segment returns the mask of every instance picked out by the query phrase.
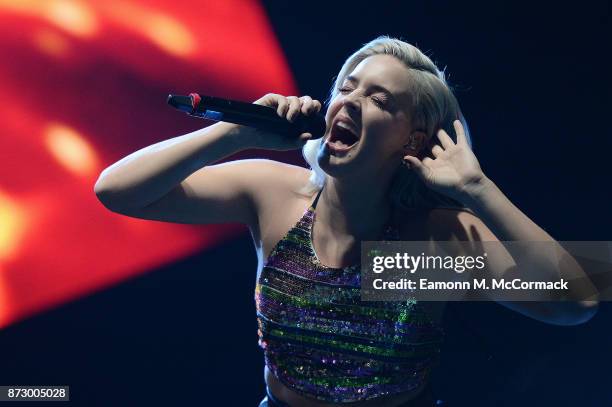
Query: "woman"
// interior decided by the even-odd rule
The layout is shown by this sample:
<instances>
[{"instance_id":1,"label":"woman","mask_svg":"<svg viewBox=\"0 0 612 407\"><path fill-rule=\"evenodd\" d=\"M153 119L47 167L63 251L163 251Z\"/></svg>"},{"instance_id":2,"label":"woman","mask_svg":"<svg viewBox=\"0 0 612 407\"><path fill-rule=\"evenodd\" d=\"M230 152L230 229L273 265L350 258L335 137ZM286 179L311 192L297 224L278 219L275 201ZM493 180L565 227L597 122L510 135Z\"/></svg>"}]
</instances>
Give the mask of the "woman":
<instances>
[{"instance_id":1,"label":"woman","mask_svg":"<svg viewBox=\"0 0 612 407\"><path fill-rule=\"evenodd\" d=\"M379 37L364 46L345 61L332 90L326 114L327 129L323 139L313 140L308 132L295 139L221 122L201 130L152 145L126 157L103 171L94 189L102 203L112 211L138 218L197 224L240 222L249 226L259 256L256 299L260 341L266 360L265 378L268 394L260 406L326 406L346 403L352 406L427 406L435 404L427 383L439 350L441 303L361 302L359 298L359 274L360 242L364 240L480 240L555 241L515 207L483 172L470 148L470 139L457 102L441 73L429 58L412 45L387 37ZM588 320L596 310L595 302L551 303L503 303L530 317L555 324L576 324ZM267 160L241 160L215 165L210 164L246 148L288 150L302 147L312 170ZM254 102L275 108L279 115L292 122L299 114L308 115L321 110L321 103L310 98L269 94ZM511 258L488 259L499 274L511 265Z\"/></svg>"}]
</instances>

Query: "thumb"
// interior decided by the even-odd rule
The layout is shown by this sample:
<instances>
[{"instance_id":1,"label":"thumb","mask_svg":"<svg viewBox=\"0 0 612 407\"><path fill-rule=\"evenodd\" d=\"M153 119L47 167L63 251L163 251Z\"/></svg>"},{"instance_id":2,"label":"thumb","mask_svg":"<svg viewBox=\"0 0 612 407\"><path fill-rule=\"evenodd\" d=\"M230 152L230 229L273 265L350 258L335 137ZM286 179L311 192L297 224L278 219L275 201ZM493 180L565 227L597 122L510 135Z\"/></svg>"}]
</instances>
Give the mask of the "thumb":
<instances>
[{"instance_id":1,"label":"thumb","mask_svg":"<svg viewBox=\"0 0 612 407\"><path fill-rule=\"evenodd\" d=\"M404 160L409 168L413 169L422 180L426 180L429 176L431 170L422 163L418 158L411 155L404 156Z\"/></svg>"},{"instance_id":2,"label":"thumb","mask_svg":"<svg viewBox=\"0 0 612 407\"><path fill-rule=\"evenodd\" d=\"M300 134L297 140L297 144L299 147L303 147L308 141L312 139L312 134L310 133L304 133Z\"/></svg>"},{"instance_id":3,"label":"thumb","mask_svg":"<svg viewBox=\"0 0 612 407\"><path fill-rule=\"evenodd\" d=\"M299 137L300 142L305 144L305 143L311 139L312 139L312 134L310 133L301 133Z\"/></svg>"}]
</instances>

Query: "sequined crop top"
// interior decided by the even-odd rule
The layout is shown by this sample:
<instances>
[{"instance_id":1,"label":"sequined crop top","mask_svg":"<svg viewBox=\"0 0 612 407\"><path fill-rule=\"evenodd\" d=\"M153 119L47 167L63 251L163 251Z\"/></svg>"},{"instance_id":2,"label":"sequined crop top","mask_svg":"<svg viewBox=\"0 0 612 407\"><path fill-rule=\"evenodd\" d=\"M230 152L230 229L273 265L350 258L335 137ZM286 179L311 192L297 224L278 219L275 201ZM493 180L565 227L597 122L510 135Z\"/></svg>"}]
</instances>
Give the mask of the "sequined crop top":
<instances>
[{"instance_id":1,"label":"sequined crop top","mask_svg":"<svg viewBox=\"0 0 612 407\"><path fill-rule=\"evenodd\" d=\"M270 254L256 282L255 299L258 323L259 346L263 349L266 366L284 385L304 396L327 402L340 403L360 401L413 390L420 386L437 360L443 335L442 330L428 319L418 303L413 301L373 302L360 300L360 264L342 268L331 268L320 263L312 246L311 231L315 216L315 209L321 190L315 200L292 229L279 241ZM383 240L397 240L398 234L388 227Z\"/></svg>"}]
</instances>

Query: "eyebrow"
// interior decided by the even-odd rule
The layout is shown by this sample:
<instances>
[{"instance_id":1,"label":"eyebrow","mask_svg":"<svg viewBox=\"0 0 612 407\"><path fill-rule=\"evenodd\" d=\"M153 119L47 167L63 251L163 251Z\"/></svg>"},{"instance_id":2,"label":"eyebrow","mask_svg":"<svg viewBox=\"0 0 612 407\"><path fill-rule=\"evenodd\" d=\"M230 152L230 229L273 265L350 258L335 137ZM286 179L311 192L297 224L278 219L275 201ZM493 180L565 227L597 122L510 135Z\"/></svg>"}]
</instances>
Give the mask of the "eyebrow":
<instances>
[{"instance_id":1,"label":"eyebrow","mask_svg":"<svg viewBox=\"0 0 612 407\"><path fill-rule=\"evenodd\" d=\"M371 85L371 88L375 91L381 92L387 95L391 100L396 101L396 99L392 93L389 90L382 86L378 85ZM358 79L353 76L349 75L344 79L347 80L353 83L358 83Z\"/></svg>"}]
</instances>

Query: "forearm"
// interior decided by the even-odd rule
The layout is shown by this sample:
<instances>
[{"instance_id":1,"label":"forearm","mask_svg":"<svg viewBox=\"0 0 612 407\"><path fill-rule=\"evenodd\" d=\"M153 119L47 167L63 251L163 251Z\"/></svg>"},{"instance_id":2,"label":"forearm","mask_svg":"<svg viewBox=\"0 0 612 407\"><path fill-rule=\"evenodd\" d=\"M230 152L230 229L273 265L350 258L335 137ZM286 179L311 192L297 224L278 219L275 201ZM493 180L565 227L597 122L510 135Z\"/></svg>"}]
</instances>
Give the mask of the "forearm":
<instances>
[{"instance_id":1,"label":"forearm","mask_svg":"<svg viewBox=\"0 0 612 407\"><path fill-rule=\"evenodd\" d=\"M582 268L571 255L559 243L515 206L491 180L485 177L481 187L476 189L465 202L495 235L501 241L526 242L526 246L521 246L519 259L514 259L519 270L533 278L536 274L546 280L558 280L563 279L570 282L568 292L556 291L554 300L572 299L573 301L563 301L551 303L539 303L519 304L519 308L528 308L535 313L542 316L548 315L550 320L565 321L566 316L570 316L569 320L581 321L594 312L593 307L597 305L597 291ZM585 301L586 297L596 301Z\"/></svg>"},{"instance_id":2,"label":"forearm","mask_svg":"<svg viewBox=\"0 0 612 407\"><path fill-rule=\"evenodd\" d=\"M152 203L172 190L183 180L197 170L246 148L242 126L221 122L208 127L145 147L125 157L102 171L95 185L94 189L100 200L108 206L115 208L140 208Z\"/></svg>"},{"instance_id":3,"label":"forearm","mask_svg":"<svg viewBox=\"0 0 612 407\"><path fill-rule=\"evenodd\" d=\"M484 222L500 241L555 241L550 235L536 224L517 208L489 178L484 177L482 184L466 197L464 201L469 208Z\"/></svg>"}]
</instances>

